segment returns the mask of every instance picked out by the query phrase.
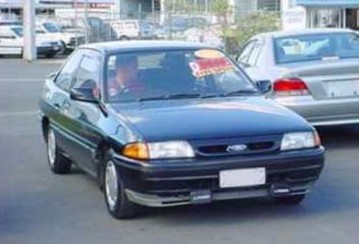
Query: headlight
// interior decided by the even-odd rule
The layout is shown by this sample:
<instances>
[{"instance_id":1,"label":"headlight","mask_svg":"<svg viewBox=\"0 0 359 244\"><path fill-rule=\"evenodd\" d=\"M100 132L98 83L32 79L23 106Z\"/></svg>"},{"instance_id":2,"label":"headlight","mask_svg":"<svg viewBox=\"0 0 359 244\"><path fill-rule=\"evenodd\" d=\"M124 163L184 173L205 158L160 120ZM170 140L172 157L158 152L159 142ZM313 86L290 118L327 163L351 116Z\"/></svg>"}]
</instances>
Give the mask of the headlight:
<instances>
[{"instance_id":1,"label":"headlight","mask_svg":"<svg viewBox=\"0 0 359 244\"><path fill-rule=\"evenodd\" d=\"M132 143L125 146L122 152L123 155L131 158L147 160L150 159L157 159L180 158L189 158L194 157L194 152L191 146L188 142L184 141L168 141L166 142L142 143Z\"/></svg>"},{"instance_id":2,"label":"headlight","mask_svg":"<svg viewBox=\"0 0 359 244\"><path fill-rule=\"evenodd\" d=\"M281 144L281 151L298 149L310 148L315 147L320 145L320 140L318 134L315 132L297 132L293 133L288 133L283 136Z\"/></svg>"}]
</instances>

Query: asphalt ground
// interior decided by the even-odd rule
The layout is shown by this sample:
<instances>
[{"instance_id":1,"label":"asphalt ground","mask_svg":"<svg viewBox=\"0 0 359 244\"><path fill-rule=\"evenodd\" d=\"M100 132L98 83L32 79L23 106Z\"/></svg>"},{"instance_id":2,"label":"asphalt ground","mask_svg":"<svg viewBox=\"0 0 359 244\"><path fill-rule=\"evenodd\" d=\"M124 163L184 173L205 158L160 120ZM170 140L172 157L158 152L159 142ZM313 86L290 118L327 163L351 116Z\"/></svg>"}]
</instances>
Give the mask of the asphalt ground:
<instances>
[{"instance_id":1,"label":"asphalt ground","mask_svg":"<svg viewBox=\"0 0 359 244\"><path fill-rule=\"evenodd\" d=\"M59 67L61 60L41 60L30 64L20 60L10 59L0 59L0 244L23 243L118 243L124 244L145 243L153 244L171 243L204 243L208 244L245 243L270 243L277 244L322 243L331 244L358 243L359 237L359 126L346 126L320 129L319 132L327 149L325 169L312 192L301 205L295 206L278 205L266 200L253 200L220 202L209 205L188 206L148 211L137 219L122 221L113 220L106 211L102 193L95 182L80 171L75 169L72 174L65 176L58 176L50 173L45 156L45 147L41 135L40 126L37 116L37 103L44 78Z\"/></svg>"}]
</instances>

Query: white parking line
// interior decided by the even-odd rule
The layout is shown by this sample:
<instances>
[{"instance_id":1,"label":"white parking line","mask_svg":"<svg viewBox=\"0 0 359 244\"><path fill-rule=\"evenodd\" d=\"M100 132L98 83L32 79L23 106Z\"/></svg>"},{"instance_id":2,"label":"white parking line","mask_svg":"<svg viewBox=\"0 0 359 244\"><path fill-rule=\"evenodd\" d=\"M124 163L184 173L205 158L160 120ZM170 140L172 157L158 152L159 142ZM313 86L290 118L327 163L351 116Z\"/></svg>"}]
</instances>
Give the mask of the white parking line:
<instances>
[{"instance_id":1,"label":"white parking line","mask_svg":"<svg viewBox=\"0 0 359 244\"><path fill-rule=\"evenodd\" d=\"M38 113L38 111L15 111L13 112L0 112L0 117L19 116L30 116L37 115Z\"/></svg>"},{"instance_id":2,"label":"white parking line","mask_svg":"<svg viewBox=\"0 0 359 244\"><path fill-rule=\"evenodd\" d=\"M46 60L37 60L37 63L54 64L61 64L65 62L66 60L66 58L64 58L62 59Z\"/></svg>"},{"instance_id":3,"label":"white parking line","mask_svg":"<svg viewBox=\"0 0 359 244\"><path fill-rule=\"evenodd\" d=\"M44 82L45 78L1 78L0 81L0 83L5 83L10 82L8 83L12 82L10 83L19 82Z\"/></svg>"}]
</instances>

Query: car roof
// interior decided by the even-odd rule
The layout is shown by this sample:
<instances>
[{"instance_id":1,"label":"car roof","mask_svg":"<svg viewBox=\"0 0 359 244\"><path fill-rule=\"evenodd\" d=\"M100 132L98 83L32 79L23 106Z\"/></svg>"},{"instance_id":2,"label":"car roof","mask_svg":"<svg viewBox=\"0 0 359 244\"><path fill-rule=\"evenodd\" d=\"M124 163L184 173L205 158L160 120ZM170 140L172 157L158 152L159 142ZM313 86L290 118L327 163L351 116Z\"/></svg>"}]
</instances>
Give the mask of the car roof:
<instances>
[{"instance_id":1,"label":"car roof","mask_svg":"<svg viewBox=\"0 0 359 244\"><path fill-rule=\"evenodd\" d=\"M199 43L182 41L156 41L158 40L146 41L142 40L138 41L134 41L117 41L107 42L88 44L83 45L79 48L83 48L94 49L102 52L111 53L115 52L138 51L144 51L174 49L190 49L203 48L207 48L216 49L213 47Z\"/></svg>"},{"instance_id":2,"label":"car roof","mask_svg":"<svg viewBox=\"0 0 359 244\"><path fill-rule=\"evenodd\" d=\"M278 38L292 36L300 35L319 34L339 33L355 33L353 30L340 28L313 28L309 29L310 28L306 29L289 31L279 31L263 33L256 36L257 37L265 37Z\"/></svg>"}]
</instances>

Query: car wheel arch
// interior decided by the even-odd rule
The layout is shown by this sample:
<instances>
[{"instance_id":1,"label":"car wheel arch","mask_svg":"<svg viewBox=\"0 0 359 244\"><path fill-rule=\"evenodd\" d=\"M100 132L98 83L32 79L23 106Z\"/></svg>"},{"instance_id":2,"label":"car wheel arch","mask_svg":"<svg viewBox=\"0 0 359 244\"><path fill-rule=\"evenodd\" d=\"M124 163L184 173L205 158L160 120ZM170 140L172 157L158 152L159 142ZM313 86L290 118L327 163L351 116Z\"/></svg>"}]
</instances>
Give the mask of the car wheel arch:
<instances>
[{"instance_id":1,"label":"car wheel arch","mask_svg":"<svg viewBox=\"0 0 359 244\"><path fill-rule=\"evenodd\" d=\"M50 121L48 117L44 116L41 120L42 129L42 133L45 140L47 140L47 133L50 125Z\"/></svg>"},{"instance_id":2,"label":"car wheel arch","mask_svg":"<svg viewBox=\"0 0 359 244\"><path fill-rule=\"evenodd\" d=\"M96 169L97 171L97 179L101 190L103 190L104 171L105 169L106 160L107 160L109 155L110 155L111 150L113 150L113 146L109 141L105 140L98 145L96 152L96 159L98 162Z\"/></svg>"}]
</instances>

